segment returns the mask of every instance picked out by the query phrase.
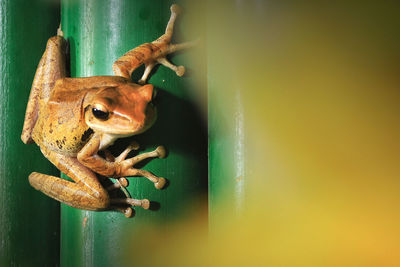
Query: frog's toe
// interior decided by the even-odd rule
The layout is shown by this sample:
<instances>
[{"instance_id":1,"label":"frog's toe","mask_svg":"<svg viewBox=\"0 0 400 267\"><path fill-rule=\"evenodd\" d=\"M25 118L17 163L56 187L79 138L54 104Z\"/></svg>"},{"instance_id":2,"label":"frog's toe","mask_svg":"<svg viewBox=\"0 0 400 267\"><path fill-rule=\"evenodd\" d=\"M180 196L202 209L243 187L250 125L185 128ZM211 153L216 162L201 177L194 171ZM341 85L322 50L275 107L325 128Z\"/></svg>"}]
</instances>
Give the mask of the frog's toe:
<instances>
[{"instance_id":1,"label":"frog's toe","mask_svg":"<svg viewBox=\"0 0 400 267\"><path fill-rule=\"evenodd\" d=\"M177 76L182 77L184 74L186 70L184 66L178 66L176 72Z\"/></svg>"},{"instance_id":2,"label":"frog's toe","mask_svg":"<svg viewBox=\"0 0 400 267\"><path fill-rule=\"evenodd\" d=\"M148 199L144 199L143 198L141 207L144 209L149 209L150 207L150 201Z\"/></svg>"},{"instance_id":3,"label":"frog's toe","mask_svg":"<svg viewBox=\"0 0 400 267\"><path fill-rule=\"evenodd\" d=\"M129 207L124 210L124 214L126 218L131 218L133 214L133 209L130 207Z\"/></svg>"},{"instance_id":4,"label":"frog's toe","mask_svg":"<svg viewBox=\"0 0 400 267\"><path fill-rule=\"evenodd\" d=\"M159 158L165 158L166 156L166 150L164 146L159 146L156 148L156 152Z\"/></svg>"},{"instance_id":5,"label":"frog's toe","mask_svg":"<svg viewBox=\"0 0 400 267\"><path fill-rule=\"evenodd\" d=\"M150 205L150 201L148 199L144 199L138 200L140 199L127 198L126 200L128 204L132 205L133 206L142 207L144 209L149 209Z\"/></svg>"},{"instance_id":6,"label":"frog's toe","mask_svg":"<svg viewBox=\"0 0 400 267\"><path fill-rule=\"evenodd\" d=\"M128 187L129 185L129 181L125 178L123 177L118 179L119 183L122 187Z\"/></svg>"},{"instance_id":7,"label":"frog's toe","mask_svg":"<svg viewBox=\"0 0 400 267\"><path fill-rule=\"evenodd\" d=\"M161 189L165 186L166 182L166 179L161 177L159 177L157 182L154 183L155 188L157 189Z\"/></svg>"},{"instance_id":8,"label":"frog's toe","mask_svg":"<svg viewBox=\"0 0 400 267\"><path fill-rule=\"evenodd\" d=\"M171 5L170 9L172 13L175 13L177 15L181 13L182 12L182 8L178 5L176 4L172 4L174 5Z\"/></svg>"},{"instance_id":9,"label":"frog's toe","mask_svg":"<svg viewBox=\"0 0 400 267\"><path fill-rule=\"evenodd\" d=\"M123 213L126 218L130 218L134 216L134 210L130 207L123 207L125 208L119 207L115 207L114 210L118 211L122 213Z\"/></svg>"}]
</instances>

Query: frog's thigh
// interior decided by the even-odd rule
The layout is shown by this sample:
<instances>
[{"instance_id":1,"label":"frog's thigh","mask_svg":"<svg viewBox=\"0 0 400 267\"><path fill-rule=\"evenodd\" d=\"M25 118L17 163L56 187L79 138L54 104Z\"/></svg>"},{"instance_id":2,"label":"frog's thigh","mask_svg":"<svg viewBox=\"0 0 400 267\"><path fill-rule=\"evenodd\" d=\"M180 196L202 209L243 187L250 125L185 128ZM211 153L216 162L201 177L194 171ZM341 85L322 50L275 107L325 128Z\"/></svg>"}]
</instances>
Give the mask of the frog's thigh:
<instances>
[{"instance_id":1,"label":"frog's thigh","mask_svg":"<svg viewBox=\"0 0 400 267\"><path fill-rule=\"evenodd\" d=\"M32 132L38 118L39 106L39 99L47 101L57 79L61 78L66 76L65 57L66 57L65 52L66 41L60 36L54 36L48 40L46 49L38 65L32 86L26 110L25 119L21 138L24 143L32 143Z\"/></svg>"},{"instance_id":2,"label":"frog's thigh","mask_svg":"<svg viewBox=\"0 0 400 267\"><path fill-rule=\"evenodd\" d=\"M56 177L34 172L29 177L29 181L34 188L41 191L47 195L72 207L90 210L98 210L107 209L109 206L109 195L99 182L95 174L80 163L75 158L67 157L58 154L54 152L50 152L46 151L49 160L72 179L76 182L75 183Z\"/></svg>"}]
</instances>

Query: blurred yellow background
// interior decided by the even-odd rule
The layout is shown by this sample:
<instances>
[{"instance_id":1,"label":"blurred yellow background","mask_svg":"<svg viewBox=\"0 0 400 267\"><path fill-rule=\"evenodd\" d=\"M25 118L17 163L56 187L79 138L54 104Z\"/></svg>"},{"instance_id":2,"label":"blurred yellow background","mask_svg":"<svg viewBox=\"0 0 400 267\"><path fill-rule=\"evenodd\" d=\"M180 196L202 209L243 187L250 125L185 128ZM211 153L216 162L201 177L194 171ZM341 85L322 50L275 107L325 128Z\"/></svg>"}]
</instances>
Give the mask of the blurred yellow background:
<instances>
[{"instance_id":1,"label":"blurred yellow background","mask_svg":"<svg viewBox=\"0 0 400 267\"><path fill-rule=\"evenodd\" d=\"M257 266L400 266L399 223L400 186L399 141L399 58L400 5L395 1L284 1L237 1L230 5L208 2L208 22L195 20L196 27L206 27L207 37L205 48L209 57L218 57L208 75L223 85L219 88L221 99L226 95L239 94L243 104L246 182L244 206L239 216L230 214L232 204L227 201L218 207L217 223L207 226L199 216L189 216L167 232L158 232L152 227L135 238L143 245L127 248L152 252L151 258L144 252L137 260L138 266ZM222 101L218 104L229 114L231 105ZM189 214L197 214L193 209Z\"/></svg>"}]
</instances>

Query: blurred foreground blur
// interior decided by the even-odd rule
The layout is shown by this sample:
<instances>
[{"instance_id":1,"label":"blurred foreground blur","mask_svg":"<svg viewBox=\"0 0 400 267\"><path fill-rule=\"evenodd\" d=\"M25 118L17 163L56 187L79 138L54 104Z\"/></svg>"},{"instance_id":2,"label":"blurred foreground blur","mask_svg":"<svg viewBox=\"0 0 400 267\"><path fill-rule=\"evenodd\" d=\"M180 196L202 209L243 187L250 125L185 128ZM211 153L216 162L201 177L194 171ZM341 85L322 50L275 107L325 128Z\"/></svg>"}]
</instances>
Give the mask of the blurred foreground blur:
<instances>
[{"instance_id":1,"label":"blurred foreground blur","mask_svg":"<svg viewBox=\"0 0 400 267\"><path fill-rule=\"evenodd\" d=\"M135 246L126 245L127 256L134 250L138 256L135 262L137 266L400 266L399 239L400 170L399 75L399 4L395 1L326 1L319 3L304 1L290 3L285 1L242 1L229 4L207 3L207 58L213 62L207 73L213 84L218 84L217 96L222 126L226 116L243 116L243 122L240 126L244 140L244 192L240 210L232 212L238 204L222 198L211 210L212 221L207 225L207 219L195 215L195 209L189 212L188 219L177 222L175 226L158 232L157 227L147 226L148 231L132 234ZM242 113L236 114L229 101L223 102L224 98L230 99L233 95L238 96ZM204 21L196 21L200 27L205 25Z\"/></svg>"}]
</instances>

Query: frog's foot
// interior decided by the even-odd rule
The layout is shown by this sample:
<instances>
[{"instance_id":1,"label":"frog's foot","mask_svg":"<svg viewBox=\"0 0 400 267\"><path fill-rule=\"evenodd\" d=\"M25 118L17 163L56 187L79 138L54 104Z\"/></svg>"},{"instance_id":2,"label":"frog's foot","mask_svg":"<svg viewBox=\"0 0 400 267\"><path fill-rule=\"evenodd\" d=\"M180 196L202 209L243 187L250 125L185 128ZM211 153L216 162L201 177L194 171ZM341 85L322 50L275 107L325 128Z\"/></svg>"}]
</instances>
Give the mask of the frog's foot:
<instances>
[{"instance_id":1,"label":"frog's foot","mask_svg":"<svg viewBox=\"0 0 400 267\"><path fill-rule=\"evenodd\" d=\"M125 208L118 207L118 205L127 205L135 207L141 207L144 209L149 209L150 207L150 201L147 199L143 199L123 198L119 198L117 199L111 199L111 204L114 205L115 205L115 209L125 214L126 217L131 217L132 213L132 209L131 207Z\"/></svg>"},{"instance_id":2,"label":"frog's foot","mask_svg":"<svg viewBox=\"0 0 400 267\"><path fill-rule=\"evenodd\" d=\"M155 186L158 190L164 187L166 183L166 178L158 177L151 173L145 170L131 168L136 164L146 159L158 157L159 158L166 158L166 151L163 146L159 146L153 151L144 153L128 159L124 159L124 157L120 158L121 154L118 158L119 161L115 160L121 165L121 170L120 176L140 176L145 177L154 183Z\"/></svg>"},{"instance_id":3,"label":"frog's foot","mask_svg":"<svg viewBox=\"0 0 400 267\"><path fill-rule=\"evenodd\" d=\"M177 17L181 11L181 8L175 4L171 6L171 15L167 25L165 33L157 39L150 43L143 44L131 50L126 53L116 61L113 63L113 70L115 75L124 77L130 80L132 72L141 65L145 63L145 70L142 77L138 82L140 84L145 84L152 70L157 64L161 64L171 69L179 76L185 75L185 67L181 66L176 66L169 62L166 57L171 53L194 46L197 42L189 42L177 44L171 44L172 34L173 36L175 22Z\"/></svg>"},{"instance_id":4,"label":"frog's foot","mask_svg":"<svg viewBox=\"0 0 400 267\"><path fill-rule=\"evenodd\" d=\"M145 70L142 77L141 78L138 82L140 84L145 84L147 80L149 75L154 67L158 64L161 64L175 72L177 76L182 77L184 74L186 70L184 66L177 66L173 64L167 59L167 55L175 52L181 50L186 49L192 47L196 45L198 41L197 40L195 41L188 42L177 44L172 44L168 43L165 48L166 52L165 52L158 57L152 60L149 60L145 65ZM157 40L152 43L156 44Z\"/></svg>"},{"instance_id":5,"label":"frog's foot","mask_svg":"<svg viewBox=\"0 0 400 267\"><path fill-rule=\"evenodd\" d=\"M173 4L170 8L171 12L171 15L166 28L165 34L164 34L156 40L151 43L153 45L157 48L164 50L164 52L159 54L151 59L147 60L145 64L145 69L144 73L142 77L138 82L140 84L145 84L148 77L151 71L157 64L161 64L171 69L176 72L176 73L180 78L185 72L184 66L176 66L169 62L166 58L167 55L176 51L179 50L190 47L190 45L182 46L170 44L174 30L174 26L177 16L182 12L181 8L177 4Z\"/></svg>"},{"instance_id":6,"label":"frog's foot","mask_svg":"<svg viewBox=\"0 0 400 267\"><path fill-rule=\"evenodd\" d=\"M167 60L167 55L175 52L181 50L186 49L192 47L196 45L198 41L194 41L177 44L171 44L172 34L173 36L175 22L177 17L182 11L179 5L173 4L170 8L171 12L171 16L166 27L165 34L160 37L156 40L151 43L157 47L162 47L163 52L153 58L153 61L148 61L152 63L146 65L145 73L144 73L142 78L138 82L143 85L146 81L151 70L157 63L163 65L168 68L172 70L180 77L184 75L185 71L185 66L176 66Z\"/></svg>"},{"instance_id":7,"label":"frog's foot","mask_svg":"<svg viewBox=\"0 0 400 267\"><path fill-rule=\"evenodd\" d=\"M162 146L158 146L155 150L150 152L146 152L131 158L127 159L126 158L126 157L130 151L130 147L129 147L116 158L115 157L115 162L121 163L121 164L125 169L133 167L136 164L146 159L151 158L157 158L155 157L161 158L165 158L166 156L166 149ZM123 175L121 176L129 176L127 175L121 174Z\"/></svg>"},{"instance_id":8,"label":"frog's foot","mask_svg":"<svg viewBox=\"0 0 400 267\"><path fill-rule=\"evenodd\" d=\"M123 176L142 176L147 178L152 181L157 189L160 189L164 187L166 183L166 178L158 177L148 171L131 168L136 164L146 159L158 157L159 158L165 158L167 153L164 146L159 146L153 151L144 153L131 158L127 159L126 158L130 151L139 149L138 143L132 142L116 159L115 157L115 162L121 164L123 170L120 175Z\"/></svg>"},{"instance_id":9,"label":"frog's foot","mask_svg":"<svg viewBox=\"0 0 400 267\"><path fill-rule=\"evenodd\" d=\"M126 188L129 184L128 180L125 178L118 178L115 183L107 188L107 191L110 191L118 189L122 189L126 197L126 198L123 199L119 198L115 199L111 199L110 201L112 205L112 209L116 210L122 213L128 218L132 217L134 213L134 210L130 207L124 207L116 206L122 204L124 205L137 206L141 207L145 209L149 209L150 205L150 201L148 199L144 199L140 200L131 198L130 194L129 193L126 189Z\"/></svg>"}]
</instances>

